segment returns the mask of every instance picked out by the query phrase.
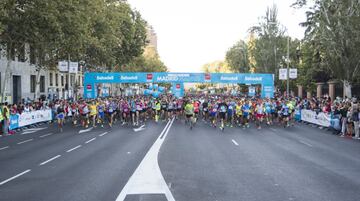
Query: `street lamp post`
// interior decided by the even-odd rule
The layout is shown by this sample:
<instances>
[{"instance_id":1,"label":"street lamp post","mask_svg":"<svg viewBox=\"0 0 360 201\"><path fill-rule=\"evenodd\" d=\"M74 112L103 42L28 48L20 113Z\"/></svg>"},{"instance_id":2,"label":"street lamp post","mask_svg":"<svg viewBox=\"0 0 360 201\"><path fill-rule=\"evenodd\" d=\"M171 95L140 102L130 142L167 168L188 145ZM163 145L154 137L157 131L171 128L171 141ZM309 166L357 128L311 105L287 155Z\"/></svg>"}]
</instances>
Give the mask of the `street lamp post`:
<instances>
[{"instance_id":1,"label":"street lamp post","mask_svg":"<svg viewBox=\"0 0 360 201\"><path fill-rule=\"evenodd\" d=\"M290 61L289 56L290 52L289 48L290 49L289 47L290 43L290 36L288 36L287 47L287 90L286 88L287 92L287 97L289 97L289 79L290 81L289 76L289 69Z\"/></svg>"}]
</instances>

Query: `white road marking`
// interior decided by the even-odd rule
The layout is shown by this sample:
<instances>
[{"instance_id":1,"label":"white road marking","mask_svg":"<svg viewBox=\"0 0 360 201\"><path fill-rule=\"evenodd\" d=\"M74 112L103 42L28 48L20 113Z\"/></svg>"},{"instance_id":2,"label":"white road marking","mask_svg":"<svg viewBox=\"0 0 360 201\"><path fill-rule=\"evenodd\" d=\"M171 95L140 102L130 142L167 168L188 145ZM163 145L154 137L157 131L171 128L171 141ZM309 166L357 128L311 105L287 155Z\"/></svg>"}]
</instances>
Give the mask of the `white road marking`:
<instances>
[{"instance_id":1,"label":"white road marking","mask_svg":"<svg viewBox=\"0 0 360 201\"><path fill-rule=\"evenodd\" d=\"M79 145L66 151L68 153L81 147L81 145Z\"/></svg>"},{"instance_id":2,"label":"white road marking","mask_svg":"<svg viewBox=\"0 0 360 201\"><path fill-rule=\"evenodd\" d=\"M105 132L99 135L101 137L109 133L107 132Z\"/></svg>"},{"instance_id":3,"label":"white road marking","mask_svg":"<svg viewBox=\"0 0 360 201\"><path fill-rule=\"evenodd\" d=\"M131 154L131 152L127 152L127 154Z\"/></svg>"},{"instance_id":4,"label":"white road marking","mask_svg":"<svg viewBox=\"0 0 360 201\"><path fill-rule=\"evenodd\" d=\"M165 181L160 169L158 162L158 154L162 144L164 141L174 121L174 117L171 121L169 121L160 135L141 162L120 193L115 201L124 201L126 195L133 194L165 194L168 201L175 201L175 200L168 186ZM164 133L164 135L161 139L161 137Z\"/></svg>"},{"instance_id":5,"label":"white road marking","mask_svg":"<svg viewBox=\"0 0 360 201\"><path fill-rule=\"evenodd\" d=\"M9 146L5 146L5 147L0 148L0 150L3 150L9 148Z\"/></svg>"},{"instance_id":6,"label":"white road marking","mask_svg":"<svg viewBox=\"0 0 360 201\"><path fill-rule=\"evenodd\" d=\"M41 128L33 128L25 130L21 135L29 134L34 133L38 131L46 129L48 127L43 127Z\"/></svg>"},{"instance_id":7,"label":"white road marking","mask_svg":"<svg viewBox=\"0 0 360 201\"><path fill-rule=\"evenodd\" d=\"M90 127L90 128L84 130L80 130L79 133L79 134L91 131L93 128L94 127Z\"/></svg>"},{"instance_id":8,"label":"white road marking","mask_svg":"<svg viewBox=\"0 0 360 201\"><path fill-rule=\"evenodd\" d=\"M52 135L54 133L50 133L48 134L46 134L38 137L42 138Z\"/></svg>"},{"instance_id":9,"label":"white road marking","mask_svg":"<svg viewBox=\"0 0 360 201\"><path fill-rule=\"evenodd\" d=\"M62 156L60 155L58 155L45 161L39 164L41 166L46 164Z\"/></svg>"},{"instance_id":10,"label":"white road marking","mask_svg":"<svg viewBox=\"0 0 360 201\"><path fill-rule=\"evenodd\" d=\"M299 142L310 147L314 147L312 145L304 141L300 140Z\"/></svg>"},{"instance_id":11,"label":"white road marking","mask_svg":"<svg viewBox=\"0 0 360 201\"><path fill-rule=\"evenodd\" d=\"M85 142L85 144L87 144L95 140L96 138L97 137L93 138Z\"/></svg>"},{"instance_id":12,"label":"white road marking","mask_svg":"<svg viewBox=\"0 0 360 201\"><path fill-rule=\"evenodd\" d=\"M12 177L8 179L1 182L0 181L0 186L8 182L21 176L31 171L29 168L28 170L27 170Z\"/></svg>"},{"instance_id":13,"label":"white road marking","mask_svg":"<svg viewBox=\"0 0 360 201\"><path fill-rule=\"evenodd\" d=\"M141 127L133 129L136 133L137 132L141 131L146 129L144 127Z\"/></svg>"},{"instance_id":14,"label":"white road marking","mask_svg":"<svg viewBox=\"0 0 360 201\"><path fill-rule=\"evenodd\" d=\"M236 146L240 146L239 145L233 138L232 141Z\"/></svg>"},{"instance_id":15,"label":"white road marking","mask_svg":"<svg viewBox=\"0 0 360 201\"><path fill-rule=\"evenodd\" d=\"M273 132L277 132L277 130L272 128L269 129L273 131Z\"/></svg>"},{"instance_id":16,"label":"white road marking","mask_svg":"<svg viewBox=\"0 0 360 201\"><path fill-rule=\"evenodd\" d=\"M30 139L20 142L17 143L18 145L28 142L32 141L34 139Z\"/></svg>"}]
</instances>

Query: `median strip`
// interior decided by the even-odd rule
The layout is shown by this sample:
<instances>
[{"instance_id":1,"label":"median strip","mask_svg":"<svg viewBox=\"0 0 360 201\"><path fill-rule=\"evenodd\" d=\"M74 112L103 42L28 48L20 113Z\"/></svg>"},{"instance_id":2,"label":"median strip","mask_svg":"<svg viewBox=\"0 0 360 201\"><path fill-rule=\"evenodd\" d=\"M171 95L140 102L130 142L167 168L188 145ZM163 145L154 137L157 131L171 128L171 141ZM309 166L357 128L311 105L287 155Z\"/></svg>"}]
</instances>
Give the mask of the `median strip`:
<instances>
[{"instance_id":1,"label":"median strip","mask_svg":"<svg viewBox=\"0 0 360 201\"><path fill-rule=\"evenodd\" d=\"M60 155L58 155L45 161L39 164L41 166L46 164L62 156Z\"/></svg>"},{"instance_id":2,"label":"median strip","mask_svg":"<svg viewBox=\"0 0 360 201\"><path fill-rule=\"evenodd\" d=\"M0 181L0 186L6 183L19 177L31 171L29 168L28 170L27 170L12 177L8 179L1 182Z\"/></svg>"},{"instance_id":3,"label":"median strip","mask_svg":"<svg viewBox=\"0 0 360 201\"><path fill-rule=\"evenodd\" d=\"M17 143L18 145L23 144L27 142L29 142L33 140L34 139L30 139Z\"/></svg>"}]
</instances>

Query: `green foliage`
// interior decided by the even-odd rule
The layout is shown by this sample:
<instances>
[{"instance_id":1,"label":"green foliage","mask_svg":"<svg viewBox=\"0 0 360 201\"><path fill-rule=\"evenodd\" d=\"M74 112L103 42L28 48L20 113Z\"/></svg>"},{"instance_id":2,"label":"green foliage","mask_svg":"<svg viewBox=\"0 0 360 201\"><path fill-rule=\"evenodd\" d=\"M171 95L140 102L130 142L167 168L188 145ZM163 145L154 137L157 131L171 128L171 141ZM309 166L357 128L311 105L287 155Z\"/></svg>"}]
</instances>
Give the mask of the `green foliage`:
<instances>
[{"instance_id":1,"label":"green foliage","mask_svg":"<svg viewBox=\"0 0 360 201\"><path fill-rule=\"evenodd\" d=\"M245 73L250 71L249 59L248 54L249 56L247 44L242 40L241 40L239 41L227 51L226 56L226 60L229 65L230 69L235 72Z\"/></svg>"},{"instance_id":2,"label":"green foliage","mask_svg":"<svg viewBox=\"0 0 360 201\"><path fill-rule=\"evenodd\" d=\"M11 49L19 50L26 43L35 49L35 55L39 66L55 66L58 60L67 60L69 54L72 61L85 61L86 65L95 67L102 66L111 67L117 65L122 65L141 55L146 44L146 22L141 16L139 12L132 10L130 6L126 1L114 0L7 0L2 0L0 4L0 42Z\"/></svg>"}]
</instances>

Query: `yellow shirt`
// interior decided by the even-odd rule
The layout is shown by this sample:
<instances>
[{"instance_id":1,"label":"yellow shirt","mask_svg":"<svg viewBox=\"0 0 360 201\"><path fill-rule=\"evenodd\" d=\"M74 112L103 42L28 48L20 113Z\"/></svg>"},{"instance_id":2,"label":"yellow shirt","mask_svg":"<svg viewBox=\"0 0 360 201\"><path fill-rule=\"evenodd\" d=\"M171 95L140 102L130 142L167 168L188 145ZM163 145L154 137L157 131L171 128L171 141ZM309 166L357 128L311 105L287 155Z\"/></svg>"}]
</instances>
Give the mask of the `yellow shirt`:
<instances>
[{"instance_id":1,"label":"yellow shirt","mask_svg":"<svg viewBox=\"0 0 360 201\"><path fill-rule=\"evenodd\" d=\"M89 105L90 113L90 115L96 115L97 113L97 105L95 104L91 104L93 105Z\"/></svg>"}]
</instances>

